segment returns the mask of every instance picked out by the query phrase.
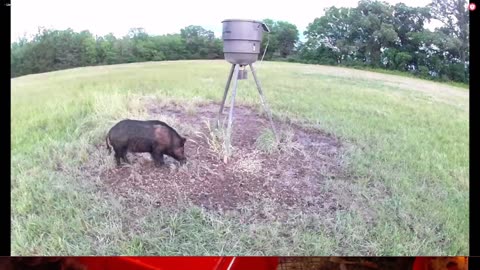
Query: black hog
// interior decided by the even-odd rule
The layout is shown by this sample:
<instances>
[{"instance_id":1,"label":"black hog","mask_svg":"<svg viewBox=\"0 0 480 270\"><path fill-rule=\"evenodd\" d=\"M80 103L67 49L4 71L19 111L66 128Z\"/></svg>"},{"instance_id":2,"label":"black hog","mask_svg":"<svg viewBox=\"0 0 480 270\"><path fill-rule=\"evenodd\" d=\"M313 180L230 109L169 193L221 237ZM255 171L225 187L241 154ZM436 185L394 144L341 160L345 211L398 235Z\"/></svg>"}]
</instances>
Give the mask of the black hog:
<instances>
[{"instance_id":1,"label":"black hog","mask_svg":"<svg viewBox=\"0 0 480 270\"><path fill-rule=\"evenodd\" d=\"M147 152L151 154L156 166L164 164L163 154L168 155L183 164L187 161L184 152L184 146L187 139L180 136L174 129L163 122L156 120L150 120L144 121L127 119L121 121L111 128L106 137L106 144L110 154L112 146L115 152L114 156L118 167L121 163L121 159L130 164L130 162L127 158L127 152L138 153L143 153Z\"/></svg>"}]
</instances>

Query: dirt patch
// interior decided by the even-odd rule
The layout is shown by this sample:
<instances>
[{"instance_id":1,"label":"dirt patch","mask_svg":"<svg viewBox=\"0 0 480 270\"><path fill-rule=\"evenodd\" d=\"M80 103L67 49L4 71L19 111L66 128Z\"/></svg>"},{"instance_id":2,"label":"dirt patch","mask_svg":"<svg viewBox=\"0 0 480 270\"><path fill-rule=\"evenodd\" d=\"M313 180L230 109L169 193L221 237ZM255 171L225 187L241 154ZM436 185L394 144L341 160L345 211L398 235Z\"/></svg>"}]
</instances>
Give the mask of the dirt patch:
<instances>
[{"instance_id":1,"label":"dirt patch","mask_svg":"<svg viewBox=\"0 0 480 270\"><path fill-rule=\"evenodd\" d=\"M151 118L165 121L189 139L186 144L187 165L181 167L174 159L166 158L166 165L161 168L155 168L149 154L128 154L133 165L126 165L119 168L115 167L99 172L100 178L109 192L117 194L130 203L151 203L159 207L173 207L180 202L189 202L209 210L223 211L228 210L239 210L250 205L264 204L269 207L269 211L262 211L262 216L271 215L275 216L284 213L278 209L290 209L303 212L313 211L318 213L319 209L334 211L340 207L335 199L328 192L324 192L323 185L326 178L336 178L342 171L340 156L341 144L337 138L317 130L307 130L292 124L276 123L278 130L283 134L290 134L287 142L291 147L284 151L265 152L259 149L257 140L270 128L268 120L252 108L241 106L235 106L233 138L234 154L226 165L212 147L208 122L215 120L219 105L207 104L197 106L188 110L177 104L160 107L156 104L149 104L148 108ZM107 157L108 161L113 163L113 155ZM133 192L143 196L131 196Z\"/></svg>"}]
</instances>

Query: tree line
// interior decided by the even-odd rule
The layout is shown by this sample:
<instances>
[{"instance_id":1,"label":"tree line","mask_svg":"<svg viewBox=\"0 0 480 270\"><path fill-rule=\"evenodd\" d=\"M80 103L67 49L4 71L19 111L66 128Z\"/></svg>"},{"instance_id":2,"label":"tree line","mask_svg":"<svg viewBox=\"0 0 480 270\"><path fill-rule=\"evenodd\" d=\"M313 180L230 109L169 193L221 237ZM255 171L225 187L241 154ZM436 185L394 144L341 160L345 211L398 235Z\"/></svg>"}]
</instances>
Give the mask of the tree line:
<instances>
[{"instance_id":1,"label":"tree line","mask_svg":"<svg viewBox=\"0 0 480 270\"><path fill-rule=\"evenodd\" d=\"M272 60L381 69L406 72L424 78L443 81L469 82L469 13L467 8L468 2L464 0L436 0L424 7L410 7L402 3L394 5L375 0L360 0L355 8L327 8L324 15L311 22L304 33L305 41L299 42L299 31L294 24L284 21L264 20L272 32L263 36L261 57L267 47L264 60ZM223 59L222 40L209 31L200 26L191 25L180 30L180 34L150 35L141 28L132 28L125 37L118 38L111 34L103 36L95 36L88 31L76 32L70 29L62 30L40 29L31 41L23 37L11 45L11 77L83 66L167 60L198 59ZM433 19L441 21L443 25L432 32L424 26Z\"/></svg>"}]
</instances>

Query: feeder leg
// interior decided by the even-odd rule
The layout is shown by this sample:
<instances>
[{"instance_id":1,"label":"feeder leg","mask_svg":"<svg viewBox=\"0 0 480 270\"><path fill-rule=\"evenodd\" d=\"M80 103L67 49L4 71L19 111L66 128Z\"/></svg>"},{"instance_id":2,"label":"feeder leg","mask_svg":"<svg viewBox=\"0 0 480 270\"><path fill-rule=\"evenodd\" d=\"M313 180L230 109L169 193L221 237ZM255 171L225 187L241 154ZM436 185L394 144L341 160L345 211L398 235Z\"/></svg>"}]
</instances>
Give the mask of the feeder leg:
<instances>
[{"instance_id":1,"label":"feeder leg","mask_svg":"<svg viewBox=\"0 0 480 270\"><path fill-rule=\"evenodd\" d=\"M231 83L232 76L234 72L235 64L232 64L227 82L226 84L224 93L221 105L217 118L217 128L219 128L220 124L220 118L223 112L224 107L228 91L229 88Z\"/></svg>"},{"instance_id":2,"label":"feeder leg","mask_svg":"<svg viewBox=\"0 0 480 270\"><path fill-rule=\"evenodd\" d=\"M261 87L260 82L257 76L256 71L253 66L252 64L249 64L253 76L259 93L260 94L261 102L265 110L268 114L270 121L271 127L275 137L275 138L278 144L279 143L279 139L274 125L272 115L265 98L264 97L263 92Z\"/></svg>"},{"instance_id":3,"label":"feeder leg","mask_svg":"<svg viewBox=\"0 0 480 270\"><path fill-rule=\"evenodd\" d=\"M227 163L227 159L231 154L231 142L232 124L235 100L238 83L239 64L236 64L234 69L233 76L233 86L231 100L231 104L229 114L227 130L226 138L225 143L226 148L226 152L224 156L224 163Z\"/></svg>"}]
</instances>

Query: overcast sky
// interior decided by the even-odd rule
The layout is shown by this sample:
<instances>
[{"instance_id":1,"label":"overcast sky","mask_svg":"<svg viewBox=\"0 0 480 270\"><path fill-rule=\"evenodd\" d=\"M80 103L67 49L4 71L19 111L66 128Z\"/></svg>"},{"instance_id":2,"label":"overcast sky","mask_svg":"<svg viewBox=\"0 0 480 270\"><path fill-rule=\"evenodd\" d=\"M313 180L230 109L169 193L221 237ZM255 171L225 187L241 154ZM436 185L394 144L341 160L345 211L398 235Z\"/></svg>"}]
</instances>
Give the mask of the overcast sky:
<instances>
[{"instance_id":1,"label":"overcast sky","mask_svg":"<svg viewBox=\"0 0 480 270\"><path fill-rule=\"evenodd\" d=\"M147 33L155 35L179 32L181 28L190 25L200 25L206 29L214 31L217 37L221 36L222 26L221 21L228 18L260 20L266 18L287 21L296 25L301 33L305 30L308 24L324 14L324 8L332 6L343 7L356 7L359 0L339 0L331 1L309 0L282 1L242 0L188 0L175 0L171 1L159 0L50 0L11 0L12 26L12 43L25 34L29 37L37 32L38 26L60 30L71 28L75 31L88 30L96 35L104 35L111 32L118 37L124 36L130 28L138 27L144 28ZM409 6L425 6L432 0L385 0L392 4L402 2Z\"/></svg>"}]
</instances>

